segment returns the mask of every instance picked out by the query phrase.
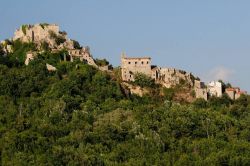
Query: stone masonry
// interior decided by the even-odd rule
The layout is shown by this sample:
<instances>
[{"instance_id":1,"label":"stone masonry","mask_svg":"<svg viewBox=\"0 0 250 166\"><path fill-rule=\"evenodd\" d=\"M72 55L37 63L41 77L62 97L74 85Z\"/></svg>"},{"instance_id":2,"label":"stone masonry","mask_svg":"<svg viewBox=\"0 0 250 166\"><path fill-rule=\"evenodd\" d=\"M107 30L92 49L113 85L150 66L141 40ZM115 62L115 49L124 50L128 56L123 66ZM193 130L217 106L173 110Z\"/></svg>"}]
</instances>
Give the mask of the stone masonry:
<instances>
[{"instance_id":1,"label":"stone masonry","mask_svg":"<svg viewBox=\"0 0 250 166\"><path fill-rule=\"evenodd\" d=\"M125 54L123 54L121 60L121 66L122 76L122 80L127 81L134 81L135 78L134 77L136 73L142 73L148 75L150 78L151 76L151 59L150 57L146 57L134 58L126 57Z\"/></svg>"},{"instance_id":2,"label":"stone masonry","mask_svg":"<svg viewBox=\"0 0 250 166\"><path fill-rule=\"evenodd\" d=\"M181 83L181 80L185 81L191 85L192 86L193 86L193 82L191 77L191 73L188 73L184 71L175 69L173 68L163 68L151 65L151 58L149 57L128 57L123 53L121 57L121 66L122 80L125 81L134 81L134 77L136 73L142 73L146 75L155 80L155 82L159 83L166 87L170 87L178 84Z\"/></svg>"}]
</instances>

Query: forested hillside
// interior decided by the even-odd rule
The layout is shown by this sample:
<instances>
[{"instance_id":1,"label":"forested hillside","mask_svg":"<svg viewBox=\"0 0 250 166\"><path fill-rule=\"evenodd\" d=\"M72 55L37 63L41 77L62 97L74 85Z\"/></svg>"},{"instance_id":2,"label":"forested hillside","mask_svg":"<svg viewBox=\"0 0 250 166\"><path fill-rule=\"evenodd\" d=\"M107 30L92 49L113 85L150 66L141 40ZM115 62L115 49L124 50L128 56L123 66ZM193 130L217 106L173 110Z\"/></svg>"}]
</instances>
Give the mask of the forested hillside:
<instances>
[{"instance_id":1,"label":"forested hillside","mask_svg":"<svg viewBox=\"0 0 250 166\"><path fill-rule=\"evenodd\" d=\"M163 95L151 93L142 97L128 94L121 88L118 69L112 73L103 72L80 61L68 62L62 61L64 52L52 53L48 51L39 54L28 66L24 65L24 55L28 51L36 48L31 44L24 44L16 42L14 46L14 52L6 57L0 55L0 160L2 165L136 165L250 165L250 96L241 96L237 101L232 101L226 96L219 98L213 98L208 101L199 99L190 104L172 101L173 90L165 89ZM49 72L46 67L46 62L56 67L57 71ZM158 89L158 85L150 85L153 90Z\"/></svg>"}]
</instances>

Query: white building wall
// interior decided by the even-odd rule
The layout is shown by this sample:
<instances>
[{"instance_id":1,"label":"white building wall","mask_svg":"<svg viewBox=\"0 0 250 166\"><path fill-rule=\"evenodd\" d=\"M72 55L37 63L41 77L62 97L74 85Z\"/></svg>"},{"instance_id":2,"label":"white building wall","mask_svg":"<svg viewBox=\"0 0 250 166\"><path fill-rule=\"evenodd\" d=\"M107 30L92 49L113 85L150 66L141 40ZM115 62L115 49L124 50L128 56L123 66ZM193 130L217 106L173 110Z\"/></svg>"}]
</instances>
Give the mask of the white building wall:
<instances>
[{"instance_id":1,"label":"white building wall","mask_svg":"<svg viewBox=\"0 0 250 166\"><path fill-rule=\"evenodd\" d=\"M209 83L208 86L208 92L210 96L221 97L222 95L222 84L220 82L216 81L213 81Z\"/></svg>"}]
</instances>

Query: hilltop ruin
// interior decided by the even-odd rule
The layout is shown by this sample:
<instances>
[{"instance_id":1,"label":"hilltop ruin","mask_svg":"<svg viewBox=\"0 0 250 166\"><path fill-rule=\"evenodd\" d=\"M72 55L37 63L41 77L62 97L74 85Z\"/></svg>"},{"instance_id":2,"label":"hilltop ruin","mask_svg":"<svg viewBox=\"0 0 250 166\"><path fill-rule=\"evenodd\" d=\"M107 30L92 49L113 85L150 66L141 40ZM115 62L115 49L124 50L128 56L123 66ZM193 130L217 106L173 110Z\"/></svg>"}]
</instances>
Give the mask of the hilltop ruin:
<instances>
[{"instance_id":1,"label":"hilltop ruin","mask_svg":"<svg viewBox=\"0 0 250 166\"><path fill-rule=\"evenodd\" d=\"M124 54L122 54L121 59L121 66L122 80L125 81L134 81L135 79L135 75L138 73L142 73L146 75L155 80L155 82L160 84L168 88L169 88L176 85L182 83L180 82L185 82L192 87L194 84L194 77L192 74L182 70L180 70L173 68L164 68L156 66L151 65L151 58L149 57L128 57Z\"/></svg>"}]
</instances>

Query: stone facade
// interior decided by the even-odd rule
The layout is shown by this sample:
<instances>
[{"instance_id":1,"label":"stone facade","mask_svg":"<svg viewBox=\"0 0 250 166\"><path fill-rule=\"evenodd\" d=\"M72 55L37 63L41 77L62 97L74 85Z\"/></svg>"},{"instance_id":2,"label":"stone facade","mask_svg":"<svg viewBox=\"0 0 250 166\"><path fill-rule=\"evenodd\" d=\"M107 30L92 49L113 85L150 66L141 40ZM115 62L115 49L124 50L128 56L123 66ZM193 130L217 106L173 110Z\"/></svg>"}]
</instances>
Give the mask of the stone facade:
<instances>
[{"instance_id":1,"label":"stone facade","mask_svg":"<svg viewBox=\"0 0 250 166\"><path fill-rule=\"evenodd\" d=\"M235 95L235 99L236 101L239 97L240 98L241 95L247 95L247 92L245 91L240 91L236 93Z\"/></svg>"},{"instance_id":2,"label":"stone facade","mask_svg":"<svg viewBox=\"0 0 250 166\"><path fill-rule=\"evenodd\" d=\"M160 68L159 75L159 76L158 80L164 84L166 86L164 87L170 88L170 87L181 83L182 80L192 86L193 86L193 82L191 78L191 73L185 72L185 71L172 68Z\"/></svg>"},{"instance_id":3,"label":"stone facade","mask_svg":"<svg viewBox=\"0 0 250 166\"><path fill-rule=\"evenodd\" d=\"M122 80L127 81L134 81L135 78L134 77L136 73L142 73L148 75L150 78L152 73L151 70L151 59L150 57L146 57L136 58L126 57L123 53L121 60L121 64Z\"/></svg>"},{"instance_id":4,"label":"stone facade","mask_svg":"<svg viewBox=\"0 0 250 166\"><path fill-rule=\"evenodd\" d=\"M155 80L155 82L162 84L164 86L170 88L168 87L174 86L181 83L181 79L182 80L193 86L193 82L191 77L191 73L188 73L184 71L175 69L173 68L163 68L151 65L151 58L149 57L128 57L127 58L125 54L122 54L121 59L121 68L122 80L125 81L134 81L134 77L136 73L142 73L150 77Z\"/></svg>"},{"instance_id":5,"label":"stone facade","mask_svg":"<svg viewBox=\"0 0 250 166\"><path fill-rule=\"evenodd\" d=\"M222 95L222 83L217 81L213 81L209 83L208 86L208 92L209 96L221 97Z\"/></svg>"},{"instance_id":6,"label":"stone facade","mask_svg":"<svg viewBox=\"0 0 250 166\"><path fill-rule=\"evenodd\" d=\"M80 61L85 61L87 64L97 67L97 66L92 56L91 55L88 47L85 47L81 49L74 49L68 50L69 55L70 57L70 61L72 61L73 62L75 58L80 59Z\"/></svg>"},{"instance_id":7,"label":"stone facade","mask_svg":"<svg viewBox=\"0 0 250 166\"><path fill-rule=\"evenodd\" d=\"M248 93L245 91L241 91L240 88L236 87L237 88L227 88L225 89L225 93L233 100L234 100L238 99L241 95L246 94Z\"/></svg>"},{"instance_id":8,"label":"stone facade","mask_svg":"<svg viewBox=\"0 0 250 166\"><path fill-rule=\"evenodd\" d=\"M208 94L207 89L204 82L198 81L200 80L195 80L194 85L194 87L196 98L202 98L206 100L208 100Z\"/></svg>"}]
</instances>

